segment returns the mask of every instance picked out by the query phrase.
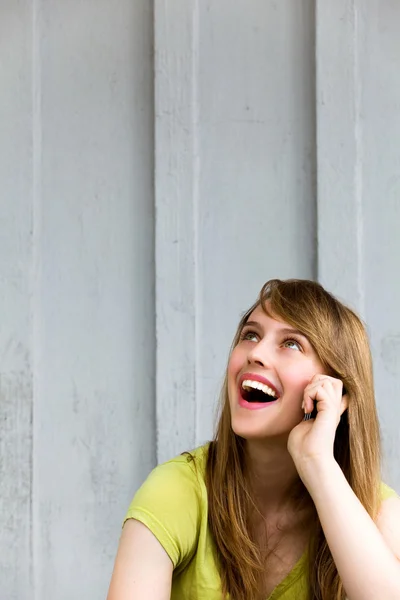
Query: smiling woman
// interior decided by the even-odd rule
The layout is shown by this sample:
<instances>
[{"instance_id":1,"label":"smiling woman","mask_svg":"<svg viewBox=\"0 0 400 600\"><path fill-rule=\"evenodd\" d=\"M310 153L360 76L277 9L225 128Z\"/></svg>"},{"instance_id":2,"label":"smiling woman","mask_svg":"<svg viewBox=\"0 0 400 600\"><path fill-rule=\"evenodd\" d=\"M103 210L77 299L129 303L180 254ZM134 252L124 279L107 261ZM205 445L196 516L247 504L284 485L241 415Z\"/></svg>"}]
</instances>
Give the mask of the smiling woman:
<instances>
[{"instance_id":1,"label":"smiling woman","mask_svg":"<svg viewBox=\"0 0 400 600\"><path fill-rule=\"evenodd\" d=\"M221 396L221 409L215 438L208 444L157 467L136 494L126 516L108 599L199 600L279 600L343 600L398 599L400 595L400 501L395 492L381 482L379 427L374 394L371 356L366 331L358 316L315 282L303 280L271 280L264 285L256 302L243 316L233 341Z\"/></svg>"},{"instance_id":2,"label":"smiling woman","mask_svg":"<svg viewBox=\"0 0 400 600\"><path fill-rule=\"evenodd\" d=\"M246 439L257 437L265 438L271 435L288 435L293 427L302 419L302 403L304 390L315 373L324 373L326 369L319 359L316 351L302 332L297 329L288 327L288 323L274 314L270 300L266 298L251 311L249 319L244 323L230 357L227 378L232 430L238 435ZM271 407L271 411L263 411L256 414L252 411L266 408L267 403ZM275 414L271 415L272 406Z\"/></svg>"}]
</instances>

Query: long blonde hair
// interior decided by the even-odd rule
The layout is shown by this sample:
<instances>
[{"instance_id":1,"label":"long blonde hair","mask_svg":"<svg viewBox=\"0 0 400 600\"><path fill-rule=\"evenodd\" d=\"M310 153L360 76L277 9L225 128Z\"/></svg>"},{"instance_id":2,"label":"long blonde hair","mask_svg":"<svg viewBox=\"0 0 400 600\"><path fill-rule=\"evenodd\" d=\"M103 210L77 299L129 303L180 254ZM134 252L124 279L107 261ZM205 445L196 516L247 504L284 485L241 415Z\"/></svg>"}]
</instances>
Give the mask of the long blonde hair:
<instances>
[{"instance_id":1,"label":"long blonde hair","mask_svg":"<svg viewBox=\"0 0 400 600\"><path fill-rule=\"evenodd\" d=\"M261 305L266 312L275 316L301 331L309 340L327 371L342 380L349 397L349 408L343 415L337 429L334 446L334 455L352 489L372 519L376 518L380 502L381 460L379 425L374 394L372 363L367 333L359 317L316 282L305 280L275 280L266 283L261 290L258 300L241 319L231 349L238 343L241 330L255 308ZM229 595L231 600L258 600L262 595L262 574L268 566L252 533L249 517L256 505L249 487L244 466L244 440L232 431L226 376L221 397L221 410L215 437L209 448L206 477L209 503L209 523L215 542L224 596ZM315 509L311 502L315 515L310 530L308 550L308 572L309 600L344 600L344 591ZM308 496L307 489L300 483L304 497Z\"/></svg>"}]
</instances>

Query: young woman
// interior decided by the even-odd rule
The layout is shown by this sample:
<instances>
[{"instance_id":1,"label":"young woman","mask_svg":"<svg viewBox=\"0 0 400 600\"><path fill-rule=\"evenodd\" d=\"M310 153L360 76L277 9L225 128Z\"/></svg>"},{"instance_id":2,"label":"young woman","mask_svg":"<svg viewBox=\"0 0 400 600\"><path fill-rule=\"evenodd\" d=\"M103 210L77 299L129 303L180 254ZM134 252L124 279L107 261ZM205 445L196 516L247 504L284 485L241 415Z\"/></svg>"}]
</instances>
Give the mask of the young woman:
<instances>
[{"instance_id":1,"label":"young woman","mask_svg":"<svg viewBox=\"0 0 400 600\"><path fill-rule=\"evenodd\" d=\"M233 342L221 398L221 413L214 441L157 467L137 492L126 517L107 600L276 600L400 600L400 498L381 481L379 428L374 395L371 358L366 332L358 317L315 282L302 280L271 280L263 286L258 300L242 318Z\"/></svg>"}]
</instances>

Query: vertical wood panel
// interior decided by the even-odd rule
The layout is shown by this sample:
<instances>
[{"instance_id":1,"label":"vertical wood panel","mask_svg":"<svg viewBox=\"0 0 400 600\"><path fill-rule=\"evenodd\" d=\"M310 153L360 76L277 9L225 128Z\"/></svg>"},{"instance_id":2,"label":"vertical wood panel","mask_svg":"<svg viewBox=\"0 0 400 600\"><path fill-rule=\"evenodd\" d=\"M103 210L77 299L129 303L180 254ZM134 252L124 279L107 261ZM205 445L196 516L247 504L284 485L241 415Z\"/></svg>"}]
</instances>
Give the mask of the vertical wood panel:
<instances>
[{"instance_id":1,"label":"vertical wood panel","mask_svg":"<svg viewBox=\"0 0 400 600\"><path fill-rule=\"evenodd\" d=\"M198 234L199 286L199 353L197 399L198 419L197 442L202 443L212 435L216 403L233 335L242 312L254 302L263 283L270 278L314 278L316 274L315 234L316 226L315 165L314 3L310 0L283 0L279 2L260 0L234 2L223 0L200 3L199 52L199 153L201 162L199 186Z\"/></svg>"},{"instance_id":2,"label":"vertical wood panel","mask_svg":"<svg viewBox=\"0 0 400 600\"><path fill-rule=\"evenodd\" d=\"M134 493L155 464L154 258L152 12L148 0L118 2L118 10L108 1L69 2L41 0L41 105L42 109L41 213L39 248L41 275L39 289L40 328L36 342L42 348L35 393L35 487L37 599L104 598L110 578L123 518Z\"/></svg>"},{"instance_id":3,"label":"vertical wood panel","mask_svg":"<svg viewBox=\"0 0 400 600\"><path fill-rule=\"evenodd\" d=\"M32 269L32 209L31 200L32 178L32 77L31 48L32 8L29 2L7 2L2 3L0 21L0 121L1 125L0 146L0 229L1 241L0 264L0 526L0 598L6 600L24 600L32 597L31 514L32 415L32 385L33 351L31 335Z\"/></svg>"},{"instance_id":4,"label":"vertical wood panel","mask_svg":"<svg viewBox=\"0 0 400 600\"><path fill-rule=\"evenodd\" d=\"M384 477L399 490L400 480L397 467L400 450L399 426L400 412L395 401L399 393L400 363L398 357L400 346L400 320L398 307L400 300L400 285L396 276L399 269L399 238L400 216L399 189L400 153L397 140L400 134L400 39L398 33L400 6L397 2L372 0L365 2L352 0L329 3L317 0L316 24L317 34L317 152L318 174L318 263L321 282L352 305L366 321L373 353L376 396L382 427L384 450Z\"/></svg>"},{"instance_id":5,"label":"vertical wood panel","mask_svg":"<svg viewBox=\"0 0 400 600\"><path fill-rule=\"evenodd\" d=\"M217 398L234 329L242 311L253 301L262 284L270 277L315 277L315 191L314 28L313 1L305 0L297 3L254 0L249 2L156 2L156 97L157 385L158 459L164 460L211 437Z\"/></svg>"},{"instance_id":6,"label":"vertical wood panel","mask_svg":"<svg viewBox=\"0 0 400 600\"><path fill-rule=\"evenodd\" d=\"M358 14L354 0L342 0L331 2L316 0L316 28L317 132L318 228L318 277L323 285L349 302L363 314L364 310L363 235L362 206L362 136L360 106L360 77L358 61Z\"/></svg>"},{"instance_id":7,"label":"vertical wood panel","mask_svg":"<svg viewBox=\"0 0 400 600\"><path fill-rule=\"evenodd\" d=\"M155 0L155 144L156 170L155 174L156 230L156 303L157 325L157 428L158 460L162 461L195 446L196 417L197 329L197 226L197 187L198 183L197 124L197 44L198 10L196 1L179 0L172 3Z\"/></svg>"},{"instance_id":8,"label":"vertical wood panel","mask_svg":"<svg viewBox=\"0 0 400 600\"><path fill-rule=\"evenodd\" d=\"M400 269L400 86L400 3L392 0L367 0L359 3L360 31L359 40L360 74L363 93L362 100L363 140L363 178L365 290L366 316L370 331L374 357L376 389L385 450L384 471L386 479L400 492L400 472L398 467L400 458L400 405L398 401L400 393L400 284L398 276Z\"/></svg>"}]
</instances>

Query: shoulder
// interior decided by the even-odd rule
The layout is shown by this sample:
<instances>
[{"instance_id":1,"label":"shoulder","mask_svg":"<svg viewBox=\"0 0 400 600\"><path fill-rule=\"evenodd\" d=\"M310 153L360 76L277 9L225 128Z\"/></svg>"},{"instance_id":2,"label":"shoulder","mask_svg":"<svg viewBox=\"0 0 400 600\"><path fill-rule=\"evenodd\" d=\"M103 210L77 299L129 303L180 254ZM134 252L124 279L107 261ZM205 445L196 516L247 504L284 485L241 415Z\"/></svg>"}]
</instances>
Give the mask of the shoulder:
<instances>
[{"instance_id":1,"label":"shoulder","mask_svg":"<svg viewBox=\"0 0 400 600\"><path fill-rule=\"evenodd\" d=\"M396 556L400 561L400 498L395 491L385 484L382 484L382 501L379 513L376 520L376 524L386 542Z\"/></svg>"},{"instance_id":2,"label":"shoulder","mask_svg":"<svg viewBox=\"0 0 400 600\"><path fill-rule=\"evenodd\" d=\"M205 473L208 444L184 453L174 458L155 467L148 477L146 481L153 481L162 485L167 485L170 483L184 487L189 486L199 487L205 479Z\"/></svg>"},{"instance_id":3,"label":"shoulder","mask_svg":"<svg viewBox=\"0 0 400 600\"><path fill-rule=\"evenodd\" d=\"M164 510L166 510L169 499L173 504L175 508L180 502L184 502L196 496L201 496L205 478L205 469L207 450L207 446L202 446L190 452L187 452L159 465L153 469L145 481L136 493L134 500L135 504L147 503L151 498L156 497L162 501Z\"/></svg>"},{"instance_id":4,"label":"shoulder","mask_svg":"<svg viewBox=\"0 0 400 600\"><path fill-rule=\"evenodd\" d=\"M125 517L124 523L129 519L136 519L145 525L155 536L167 552L172 560L174 567L186 563L194 553L201 526L207 513L206 507L207 497L204 478L207 452L207 447L201 447L191 452L183 454L156 467L151 473L136 493Z\"/></svg>"}]
</instances>

